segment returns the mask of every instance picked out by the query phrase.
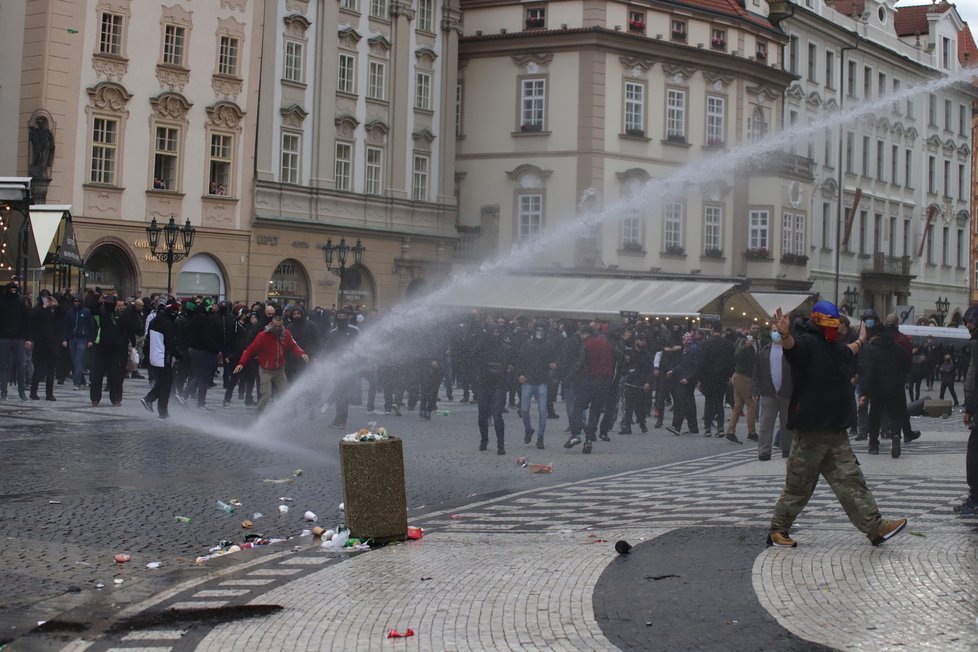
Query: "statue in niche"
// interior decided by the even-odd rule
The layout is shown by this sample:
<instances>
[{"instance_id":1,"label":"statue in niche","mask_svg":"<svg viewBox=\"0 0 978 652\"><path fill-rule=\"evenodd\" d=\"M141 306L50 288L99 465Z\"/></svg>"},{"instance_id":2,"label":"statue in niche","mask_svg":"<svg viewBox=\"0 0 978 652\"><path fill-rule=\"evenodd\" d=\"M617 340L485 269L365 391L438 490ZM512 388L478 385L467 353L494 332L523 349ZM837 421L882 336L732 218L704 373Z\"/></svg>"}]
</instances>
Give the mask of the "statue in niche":
<instances>
[{"instance_id":1,"label":"statue in niche","mask_svg":"<svg viewBox=\"0 0 978 652\"><path fill-rule=\"evenodd\" d=\"M47 173L52 164L55 150L55 140L46 118L38 117L33 125L29 127L30 159L28 170L29 176L36 178L47 178Z\"/></svg>"}]
</instances>

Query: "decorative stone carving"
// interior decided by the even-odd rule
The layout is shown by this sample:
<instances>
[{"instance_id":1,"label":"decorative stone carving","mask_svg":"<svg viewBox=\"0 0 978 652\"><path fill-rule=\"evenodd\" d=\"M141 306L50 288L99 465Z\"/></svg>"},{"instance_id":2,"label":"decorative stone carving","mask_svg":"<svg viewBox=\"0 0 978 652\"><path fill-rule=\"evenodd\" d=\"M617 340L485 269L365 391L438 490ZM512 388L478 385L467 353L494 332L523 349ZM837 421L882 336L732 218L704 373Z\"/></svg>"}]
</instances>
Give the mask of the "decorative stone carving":
<instances>
[{"instance_id":1,"label":"decorative stone carving","mask_svg":"<svg viewBox=\"0 0 978 652\"><path fill-rule=\"evenodd\" d=\"M824 110L830 113L835 112L839 110L839 104L835 98L831 98L825 102L824 106Z\"/></svg>"},{"instance_id":2,"label":"decorative stone carving","mask_svg":"<svg viewBox=\"0 0 978 652\"><path fill-rule=\"evenodd\" d=\"M798 104L805 98L805 93L799 84L792 84L785 92L785 97L793 104Z\"/></svg>"},{"instance_id":3,"label":"decorative stone carving","mask_svg":"<svg viewBox=\"0 0 978 652\"><path fill-rule=\"evenodd\" d=\"M679 84L688 83L688 80L692 77L696 70L691 67L679 65L663 64L662 69L668 80L669 78L674 83Z\"/></svg>"},{"instance_id":4,"label":"decorative stone carving","mask_svg":"<svg viewBox=\"0 0 978 652\"><path fill-rule=\"evenodd\" d=\"M131 0L100 0L96 6L96 12L103 12L103 11L121 14L128 16L131 16L130 8Z\"/></svg>"},{"instance_id":5,"label":"decorative stone carving","mask_svg":"<svg viewBox=\"0 0 978 652\"><path fill-rule=\"evenodd\" d=\"M246 11L247 0L220 0L220 4L221 8L228 9L236 10L242 12Z\"/></svg>"},{"instance_id":6,"label":"decorative stone carving","mask_svg":"<svg viewBox=\"0 0 978 652\"><path fill-rule=\"evenodd\" d=\"M446 6L443 6L442 11L441 29L446 32L451 31L456 31L460 36L463 31L463 14L461 10L453 7L449 7L446 2Z\"/></svg>"},{"instance_id":7,"label":"decorative stone carving","mask_svg":"<svg viewBox=\"0 0 978 652\"><path fill-rule=\"evenodd\" d=\"M227 101L220 101L206 108L209 124L218 127L239 131L241 127L241 123L245 114L235 103Z\"/></svg>"},{"instance_id":8,"label":"decorative stone carving","mask_svg":"<svg viewBox=\"0 0 978 652\"><path fill-rule=\"evenodd\" d=\"M813 109L817 109L822 103L821 97L817 91L813 91L806 96L805 100L809 107Z\"/></svg>"},{"instance_id":9,"label":"decorative stone carving","mask_svg":"<svg viewBox=\"0 0 978 652\"><path fill-rule=\"evenodd\" d=\"M649 174L646 170L639 168L630 168L621 172L616 172L616 176L618 180L624 183L630 181L628 180L637 179L643 183L647 182L650 178Z\"/></svg>"},{"instance_id":10,"label":"decorative stone carving","mask_svg":"<svg viewBox=\"0 0 978 652\"><path fill-rule=\"evenodd\" d=\"M362 37L356 29L348 25L344 25L338 29L339 43L339 47L350 50L356 50L358 42L360 41Z\"/></svg>"},{"instance_id":11,"label":"decorative stone carving","mask_svg":"<svg viewBox=\"0 0 978 652\"><path fill-rule=\"evenodd\" d=\"M186 121L187 114L192 105L183 95L173 92L165 92L149 100L150 101L154 115L159 118L164 119Z\"/></svg>"},{"instance_id":12,"label":"decorative stone carving","mask_svg":"<svg viewBox=\"0 0 978 652\"><path fill-rule=\"evenodd\" d=\"M373 119L365 123L365 128L367 140L370 144L382 145L386 144L387 136L389 132L389 128L387 124L381 120L377 119Z\"/></svg>"},{"instance_id":13,"label":"decorative stone carving","mask_svg":"<svg viewBox=\"0 0 978 652\"><path fill-rule=\"evenodd\" d=\"M426 127L417 130L411 134L414 141L415 148L422 151L431 151L431 145L436 136Z\"/></svg>"},{"instance_id":14,"label":"decorative stone carving","mask_svg":"<svg viewBox=\"0 0 978 652\"><path fill-rule=\"evenodd\" d=\"M917 138L919 134L915 127L911 127L906 130L905 137L912 144Z\"/></svg>"},{"instance_id":15,"label":"decorative stone carving","mask_svg":"<svg viewBox=\"0 0 978 652\"><path fill-rule=\"evenodd\" d=\"M295 11L304 14L308 13L308 0L286 0L285 4L288 11Z\"/></svg>"},{"instance_id":16,"label":"decorative stone carving","mask_svg":"<svg viewBox=\"0 0 978 652\"><path fill-rule=\"evenodd\" d=\"M280 114L282 117L282 123L284 127L296 129L301 129L304 121L308 114L301 106L294 104L290 106L280 109Z\"/></svg>"},{"instance_id":17,"label":"decorative stone carving","mask_svg":"<svg viewBox=\"0 0 978 652\"><path fill-rule=\"evenodd\" d=\"M933 151L939 150L942 146L942 141L937 135L933 135L928 138L926 142L929 149Z\"/></svg>"},{"instance_id":18,"label":"decorative stone carving","mask_svg":"<svg viewBox=\"0 0 978 652\"><path fill-rule=\"evenodd\" d=\"M512 59L515 64L520 67L525 67L532 63L536 64L539 66L547 66L553 59L553 53L529 53L527 54L512 55Z\"/></svg>"},{"instance_id":19,"label":"decorative stone carving","mask_svg":"<svg viewBox=\"0 0 978 652\"><path fill-rule=\"evenodd\" d=\"M507 177L514 181L518 181L522 179L532 182L535 180L540 185L525 185L521 184L521 187L528 188L541 187L543 182L552 175L553 170L544 170L532 164L521 164L512 170L506 172Z\"/></svg>"},{"instance_id":20,"label":"decorative stone carving","mask_svg":"<svg viewBox=\"0 0 978 652\"><path fill-rule=\"evenodd\" d=\"M228 100L235 100L242 91L243 87L243 81L238 78L214 73L212 77L212 88L216 96Z\"/></svg>"},{"instance_id":21,"label":"decorative stone carving","mask_svg":"<svg viewBox=\"0 0 978 652\"><path fill-rule=\"evenodd\" d=\"M124 87L119 84L112 82L101 82L94 87L87 89L90 99L90 105L94 108L104 111L128 114L126 106L132 96L128 93Z\"/></svg>"},{"instance_id":22,"label":"decorative stone carving","mask_svg":"<svg viewBox=\"0 0 978 652\"><path fill-rule=\"evenodd\" d=\"M297 39L306 39L306 32L311 25L310 21L300 14L292 14L287 16L283 19L285 26L285 35Z\"/></svg>"},{"instance_id":23,"label":"decorative stone carving","mask_svg":"<svg viewBox=\"0 0 978 652\"><path fill-rule=\"evenodd\" d=\"M165 64L157 64L156 69L156 75L161 88L173 90L181 93L189 81L189 70L184 68Z\"/></svg>"},{"instance_id":24,"label":"decorative stone carving","mask_svg":"<svg viewBox=\"0 0 978 652\"><path fill-rule=\"evenodd\" d=\"M772 101L780 97L779 93L770 87L765 85L761 85L759 86L747 86L746 89L748 94L756 97L762 101Z\"/></svg>"},{"instance_id":25,"label":"decorative stone carving","mask_svg":"<svg viewBox=\"0 0 978 652\"><path fill-rule=\"evenodd\" d=\"M359 124L359 121L353 116L349 114L342 114L335 117L335 124L339 135L345 138L352 138L356 128Z\"/></svg>"},{"instance_id":26,"label":"decorative stone carving","mask_svg":"<svg viewBox=\"0 0 978 652\"><path fill-rule=\"evenodd\" d=\"M705 81L712 86L713 90L718 91L729 86L733 83L734 79L732 76L717 73L709 71L704 71L702 74Z\"/></svg>"},{"instance_id":27,"label":"decorative stone carving","mask_svg":"<svg viewBox=\"0 0 978 652\"><path fill-rule=\"evenodd\" d=\"M218 26L216 32L216 36L231 36L244 41L246 33L246 25L233 17L227 17L218 19Z\"/></svg>"},{"instance_id":28,"label":"decorative stone carving","mask_svg":"<svg viewBox=\"0 0 978 652\"><path fill-rule=\"evenodd\" d=\"M164 5L162 13L162 21L165 23L171 23L187 27L188 29L192 27L192 16L193 12L185 9L181 6L177 4L168 7Z\"/></svg>"},{"instance_id":29,"label":"decorative stone carving","mask_svg":"<svg viewBox=\"0 0 978 652\"><path fill-rule=\"evenodd\" d=\"M386 58L391 48L391 43L387 36L381 33L379 33L368 38L368 45L371 55Z\"/></svg>"},{"instance_id":30,"label":"decorative stone carving","mask_svg":"<svg viewBox=\"0 0 978 652\"><path fill-rule=\"evenodd\" d=\"M391 3L390 12L391 18L405 17L409 22L415 19L416 11L411 5L410 1L398 1L396 0Z\"/></svg>"},{"instance_id":31,"label":"decorative stone carving","mask_svg":"<svg viewBox=\"0 0 978 652\"><path fill-rule=\"evenodd\" d=\"M638 77L649 71L654 66L654 61L650 59L646 58L626 56L620 56L619 60L623 68L633 77Z\"/></svg>"},{"instance_id":32,"label":"decorative stone carving","mask_svg":"<svg viewBox=\"0 0 978 652\"><path fill-rule=\"evenodd\" d=\"M418 66L430 70L434 69L434 64L438 55L433 49L426 47L416 49L415 54Z\"/></svg>"},{"instance_id":33,"label":"decorative stone carving","mask_svg":"<svg viewBox=\"0 0 978 652\"><path fill-rule=\"evenodd\" d=\"M94 53L92 63L93 68L99 78L109 81L121 82L122 78L126 74L128 66L128 59L112 55L108 55L100 53Z\"/></svg>"}]
</instances>

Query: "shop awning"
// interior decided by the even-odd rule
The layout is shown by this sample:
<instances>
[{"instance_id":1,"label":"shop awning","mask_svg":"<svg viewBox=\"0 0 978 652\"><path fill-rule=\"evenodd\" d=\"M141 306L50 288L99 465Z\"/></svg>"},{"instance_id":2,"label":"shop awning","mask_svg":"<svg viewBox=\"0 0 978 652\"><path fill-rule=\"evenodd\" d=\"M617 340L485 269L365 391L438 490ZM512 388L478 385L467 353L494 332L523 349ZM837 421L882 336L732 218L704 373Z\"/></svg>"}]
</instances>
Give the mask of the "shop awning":
<instances>
[{"instance_id":1,"label":"shop awning","mask_svg":"<svg viewBox=\"0 0 978 652\"><path fill-rule=\"evenodd\" d=\"M535 314L552 313L609 317L618 316L621 311L634 311L646 316L698 317L703 310L737 285L733 282L610 278L553 277L545 276L505 276L473 279L439 291L434 299L441 305L482 309L520 314Z\"/></svg>"},{"instance_id":2,"label":"shop awning","mask_svg":"<svg viewBox=\"0 0 978 652\"><path fill-rule=\"evenodd\" d=\"M787 314L796 308L810 298L811 294L793 293L773 293L751 292L751 295L764 312L765 315L769 317L775 313L776 309L780 307L783 313Z\"/></svg>"},{"instance_id":3,"label":"shop awning","mask_svg":"<svg viewBox=\"0 0 978 652\"><path fill-rule=\"evenodd\" d=\"M55 263L82 266L83 262L78 250L71 222L71 205L33 205L29 208L31 231L36 248L37 260L40 264L50 264Z\"/></svg>"}]
</instances>

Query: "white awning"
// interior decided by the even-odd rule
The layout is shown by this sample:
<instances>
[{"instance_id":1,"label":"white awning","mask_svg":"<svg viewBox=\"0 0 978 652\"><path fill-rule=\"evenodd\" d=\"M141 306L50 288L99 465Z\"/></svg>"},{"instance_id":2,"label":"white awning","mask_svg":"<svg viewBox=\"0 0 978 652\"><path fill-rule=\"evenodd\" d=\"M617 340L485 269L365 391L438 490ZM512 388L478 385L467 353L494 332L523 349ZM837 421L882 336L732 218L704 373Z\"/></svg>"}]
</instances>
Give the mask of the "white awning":
<instances>
[{"instance_id":1,"label":"white awning","mask_svg":"<svg viewBox=\"0 0 978 652\"><path fill-rule=\"evenodd\" d=\"M787 314L809 299L811 295L798 293L774 293L752 292L750 293L763 310L765 315L769 317L774 314L777 308L781 308L783 313Z\"/></svg>"},{"instance_id":2,"label":"white awning","mask_svg":"<svg viewBox=\"0 0 978 652\"><path fill-rule=\"evenodd\" d=\"M559 313L569 315L618 316L620 311L634 311L646 316L698 317L702 311L719 297L736 286L734 282L604 278L517 276L497 276L470 280L454 288L446 288L436 293L435 301L441 305L491 310L522 314Z\"/></svg>"},{"instance_id":3,"label":"white awning","mask_svg":"<svg viewBox=\"0 0 978 652\"><path fill-rule=\"evenodd\" d=\"M31 228L38 256L38 262L42 264L50 250L63 218L70 213L71 205L31 205L29 209Z\"/></svg>"}]
</instances>

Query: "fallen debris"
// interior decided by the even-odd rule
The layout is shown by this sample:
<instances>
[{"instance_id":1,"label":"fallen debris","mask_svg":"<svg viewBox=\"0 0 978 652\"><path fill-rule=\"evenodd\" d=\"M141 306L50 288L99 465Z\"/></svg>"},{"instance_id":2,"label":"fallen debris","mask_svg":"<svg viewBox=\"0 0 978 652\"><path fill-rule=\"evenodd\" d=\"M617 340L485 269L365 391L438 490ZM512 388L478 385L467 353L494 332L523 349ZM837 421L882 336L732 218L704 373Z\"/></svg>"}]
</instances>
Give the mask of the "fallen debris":
<instances>
[{"instance_id":1,"label":"fallen debris","mask_svg":"<svg viewBox=\"0 0 978 652\"><path fill-rule=\"evenodd\" d=\"M414 629L409 628L404 632L399 632L394 629L389 629L387 638L398 638L411 637L415 635Z\"/></svg>"}]
</instances>

